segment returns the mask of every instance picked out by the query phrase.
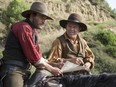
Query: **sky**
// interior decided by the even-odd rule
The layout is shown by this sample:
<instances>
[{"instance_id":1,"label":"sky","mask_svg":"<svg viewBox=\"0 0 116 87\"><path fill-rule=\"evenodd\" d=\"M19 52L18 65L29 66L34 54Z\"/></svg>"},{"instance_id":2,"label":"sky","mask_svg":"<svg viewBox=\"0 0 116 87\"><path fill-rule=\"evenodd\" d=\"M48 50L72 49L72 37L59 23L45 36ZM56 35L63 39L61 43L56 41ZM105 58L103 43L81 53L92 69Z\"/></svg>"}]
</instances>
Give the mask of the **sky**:
<instances>
[{"instance_id":1,"label":"sky","mask_svg":"<svg viewBox=\"0 0 116 87\"><path fill-rule=\"evenodd\" d=\"M116 0L106 0L111 8L114 9L115 8L116 10Z\"/></svg>"}]
</instances>

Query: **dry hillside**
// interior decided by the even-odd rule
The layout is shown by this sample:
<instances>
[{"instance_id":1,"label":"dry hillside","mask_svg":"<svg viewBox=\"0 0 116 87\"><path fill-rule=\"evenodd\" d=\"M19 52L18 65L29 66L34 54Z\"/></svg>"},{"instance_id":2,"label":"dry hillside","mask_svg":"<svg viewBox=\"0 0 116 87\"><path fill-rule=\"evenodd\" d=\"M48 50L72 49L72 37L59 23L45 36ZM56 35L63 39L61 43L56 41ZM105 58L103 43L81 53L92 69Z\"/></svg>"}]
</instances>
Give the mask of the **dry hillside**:
<instances>
[{"instance_id":1,"label":"dry hillside","mask_svg":"<svg viewBox=\"0 0 116 87\"><path fill-rule=\"evenodd\" d=\"M50 14L55 20L54 19L54 24L51 25L55 28L58 28L53 26L58 25L58 21L61 19L66 18L70 15L69 14L74 12L78 13L83 17L83 21L87 23L96 22L101 22L110 21L114 20L111 15L110 12L109 12L102 7L101 5L93 4L89 1L91 0L26 0L26 2L30 4L35 1L42 1L46 3ZM11 0L0 0L0 18L1 20L1 14L4 9L6 9L9 4L9 2L13 1ZM3 38L1 37L5 36L3 30L4 32L5 26L0 20L0 41L0 43ZM47 28L48 26L48 28L52 26L48 24Z\"/></svg>"}]
</instances>

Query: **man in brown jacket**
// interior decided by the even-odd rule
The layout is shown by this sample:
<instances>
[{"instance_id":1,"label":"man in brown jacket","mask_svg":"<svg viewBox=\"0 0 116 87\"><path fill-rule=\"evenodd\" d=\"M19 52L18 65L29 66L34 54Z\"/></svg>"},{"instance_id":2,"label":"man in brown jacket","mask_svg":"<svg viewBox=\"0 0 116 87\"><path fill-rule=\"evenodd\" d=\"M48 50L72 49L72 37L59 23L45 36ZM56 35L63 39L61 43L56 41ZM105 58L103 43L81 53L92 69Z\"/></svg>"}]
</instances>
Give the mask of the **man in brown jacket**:
<instances>
[{"instance_id":1,"label":"man in brown jacket","mask_svg":"<svg viewBox=\"0 0 116 87\"><path fill-rule=\"evenodd\" d=\"M53 43L53 44L50 55L49 56L49 61L53 63L54 62L56 63L69 61L80 66L84 66L87 70L93 69L92 68L94 65L94 56L91 50L87 44L87 43L83 38L79 36L79 33L87 30L87 26L82 21L81 23L82 19L79 14L73 13L68 17L68 20L61 20L60 22L60 26L66 29L66 32L55 40ZM79 70L78 74L85 74L87 73L81 72Z\"/></svg>"}]
</instances>

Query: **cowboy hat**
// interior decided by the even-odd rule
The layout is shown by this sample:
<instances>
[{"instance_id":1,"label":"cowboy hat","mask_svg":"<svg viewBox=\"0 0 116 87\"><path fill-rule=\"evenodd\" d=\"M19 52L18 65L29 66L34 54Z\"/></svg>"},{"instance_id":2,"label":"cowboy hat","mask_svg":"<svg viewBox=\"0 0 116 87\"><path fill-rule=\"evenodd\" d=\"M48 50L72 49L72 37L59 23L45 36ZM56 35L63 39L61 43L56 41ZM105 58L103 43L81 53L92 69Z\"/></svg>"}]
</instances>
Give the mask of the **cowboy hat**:
<instances>
[{"instance_id":1,"label":"cowboy hat","mask_svg":"<svg viewBox=\"0 0 116 87\"><path fill-rule=\"evenodd\" d=\"M83 22L80 21L82 20L79 14L73 13L68 17L68 20L60 20L60 22L59 22L61 27L66 28L66 24L69 22L73 22L78 24L81 28L80 32L88 30L87 29L86 23L85 25Z\"/></svg>"},{"instance_id":2,"label":"cowboy hat","mask_svg":"<svg viewBox=\"0 0 116 87\"><path fill-rule=\"evenodd\" d=\"M48 16L47 8L45 4L46 3L38 2L34 2L31 6L30 10L25 10L27 11L22 12L22 16L26 18L29 17L30 14L33 13L38 13L43 15L47 17L47 19L54 20L52 18Z\"/></svg>"}]
</instances>

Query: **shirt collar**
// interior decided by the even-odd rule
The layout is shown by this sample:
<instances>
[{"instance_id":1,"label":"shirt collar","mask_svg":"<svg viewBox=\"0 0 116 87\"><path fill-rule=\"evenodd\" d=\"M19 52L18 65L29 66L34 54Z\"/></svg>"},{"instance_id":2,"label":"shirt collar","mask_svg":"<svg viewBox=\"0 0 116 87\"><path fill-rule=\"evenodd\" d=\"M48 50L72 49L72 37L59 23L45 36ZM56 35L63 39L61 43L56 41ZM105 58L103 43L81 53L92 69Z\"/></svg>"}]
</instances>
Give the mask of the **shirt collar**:
<instances>
[{"instance_id":1,"label":"shirt collar","mask_svg":"<svg viewBox=\"0 0 116 87\"><path fill-rule=\"evenodd\" d=\"M32 29L36 29L35 28L33 24L29 19L25 19L24 22L26 22L30 25Z\"/></svg>"}]
</instances>

